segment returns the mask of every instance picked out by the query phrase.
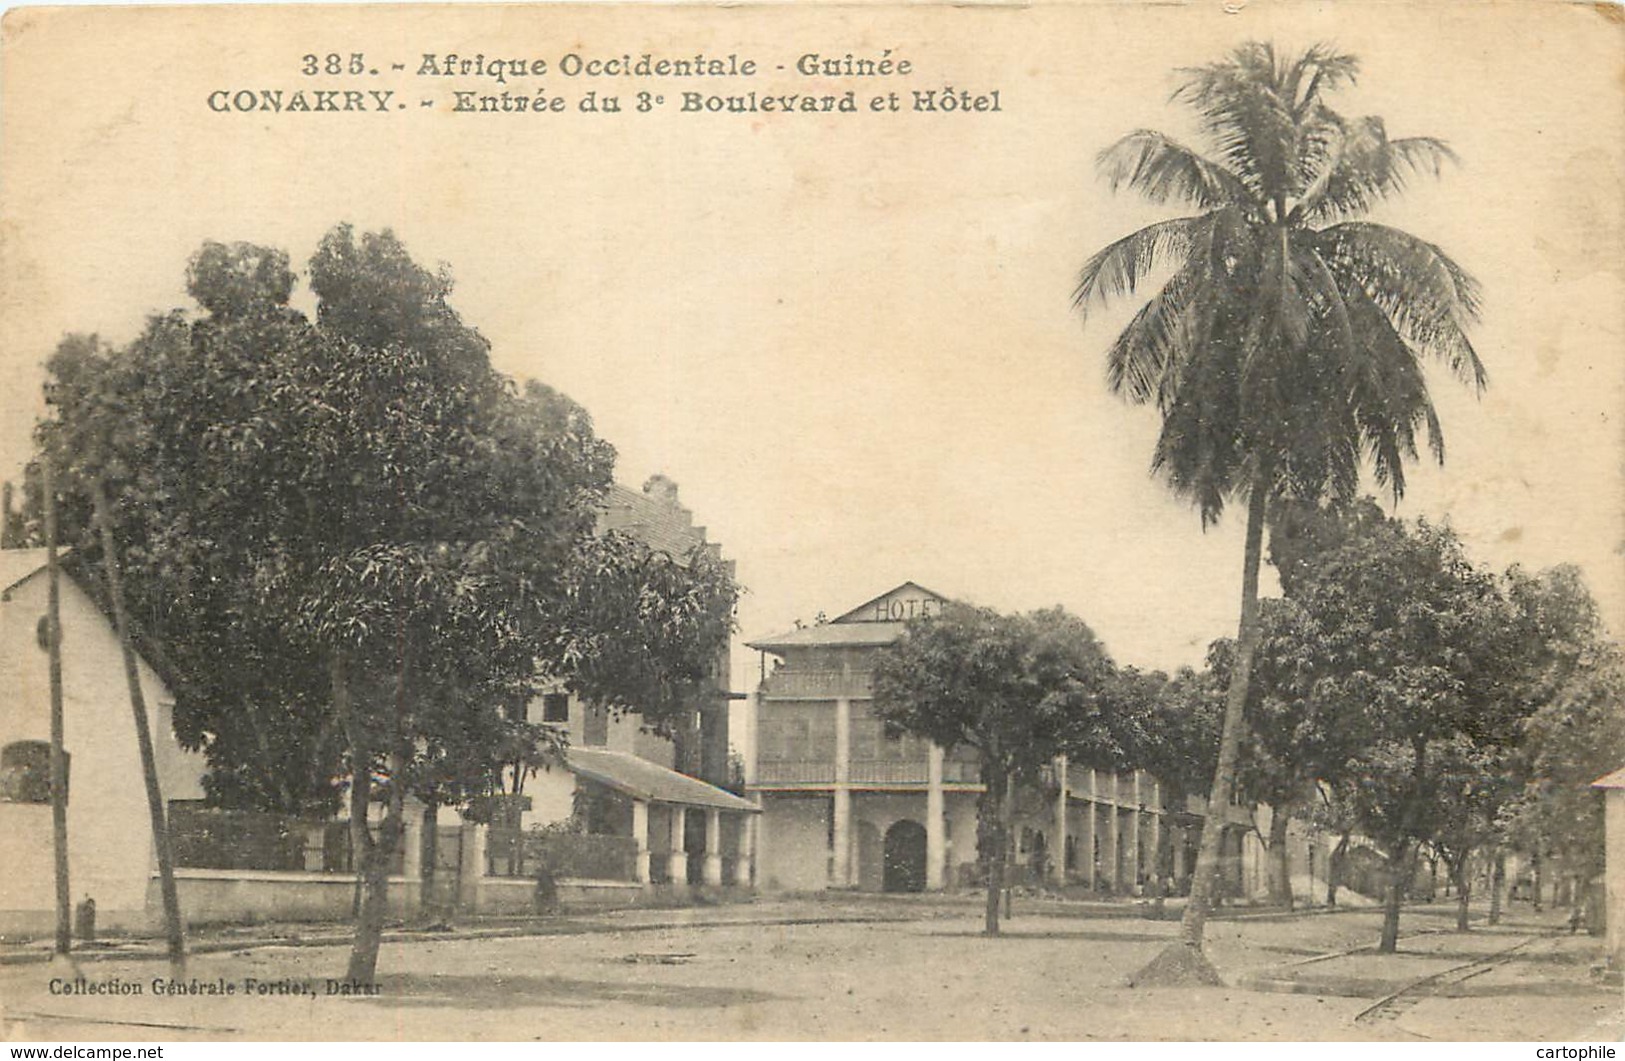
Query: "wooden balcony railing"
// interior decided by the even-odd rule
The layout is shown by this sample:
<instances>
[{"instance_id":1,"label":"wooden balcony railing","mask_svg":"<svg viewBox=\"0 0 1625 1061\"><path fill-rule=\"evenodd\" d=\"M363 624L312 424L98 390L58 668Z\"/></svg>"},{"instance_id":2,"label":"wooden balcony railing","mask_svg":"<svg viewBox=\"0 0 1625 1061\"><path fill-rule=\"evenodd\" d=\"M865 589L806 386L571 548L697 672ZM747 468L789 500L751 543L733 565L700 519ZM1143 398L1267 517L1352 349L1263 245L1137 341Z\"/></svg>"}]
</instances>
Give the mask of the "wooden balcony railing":
<instances>
[{"instance_id":1,"label":"wooden balcony railing","mask_svg":"<svg viewBox=\"0 0 1625 1061\"><path fill-rule=\"evenodd\" d=\"M853 784L913 784L926 785L928 781L928 764L924 759L910 760L888 759L857 759L850 762L849 781ZM795 784L832 785L836 778L835 763L830 760L765 760L758 760L756 785ZM977 764L950 760L943 763L943 782L950 784L979 784L980 780Z\"/></svg>"},{"instance_id":2,"label":"wooden balcony railing","mask_svg":"<svg viewBox=\"0 0 1625 1061\"><path fill-rule=\"evenodd\" d=\"M850 780L857 784L926 784L928 780L928 764L923 760L853 760L850 765Z\"/></svg>"},{"instance_id":3,"label":"wooden balcony railing","mask_svg":"<svg viewBox=\"0 0 1625 1061\"><path fill-rule=\"evenodd\" d=\"M844 697L867 698L872 695L872 674L867 671L846 672L830 670L819 671L786 669L772 674L761 684L761 696L776 698L805 698L814 699Z\"/></svg>"},{"instance_id":4,"label":"wooden balcony railing","mask_svg":"<svg viewBox=\"0 0 1625 1061\"><path fill-rule=\"evenodd\" d=\"M757 784L832 784L835 779L835 765L833 761L817 760L762 760L757 763Z\"/></svg>"}]
</instances>

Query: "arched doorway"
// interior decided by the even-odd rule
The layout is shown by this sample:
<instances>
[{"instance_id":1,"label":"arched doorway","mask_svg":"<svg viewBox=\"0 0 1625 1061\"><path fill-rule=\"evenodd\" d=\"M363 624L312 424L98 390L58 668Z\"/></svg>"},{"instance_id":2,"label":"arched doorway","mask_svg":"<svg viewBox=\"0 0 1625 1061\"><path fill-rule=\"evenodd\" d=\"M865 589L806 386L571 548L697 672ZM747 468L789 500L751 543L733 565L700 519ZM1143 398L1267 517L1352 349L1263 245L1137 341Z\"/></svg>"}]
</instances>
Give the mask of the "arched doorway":
<instances>
[{"instance_id":1,"label":"arched doorway","mask_svg":"<svg viewBox=\"0 0 1625 1061\"><path fill-rule=\"evenodd\" d=\"M925 889L926 851L926 831L923 825L912 820L904 819L896 822L886 831L884 842L884 891L889 892L921 892Z\"/></svg>"}]
</instances>

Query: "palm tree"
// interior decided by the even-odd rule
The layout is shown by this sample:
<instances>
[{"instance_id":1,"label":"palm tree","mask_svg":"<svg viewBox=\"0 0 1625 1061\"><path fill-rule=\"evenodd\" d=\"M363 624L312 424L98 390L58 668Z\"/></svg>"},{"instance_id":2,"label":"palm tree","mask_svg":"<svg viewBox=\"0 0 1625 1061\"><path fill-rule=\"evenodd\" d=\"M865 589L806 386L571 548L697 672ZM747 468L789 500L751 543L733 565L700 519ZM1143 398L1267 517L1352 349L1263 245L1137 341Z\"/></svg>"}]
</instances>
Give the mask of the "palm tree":
<instances>
[{"instance_id":1,"label":"palm tree","mask_svg":"<svg viewBox=\"0 0 1625 1061\"><path fill-rule=\"evenodd\" d=\"M1217 872L1222 826L1231 793L1254 650L1259 636L1257 585L1264 525L1272 499L1352 498L1365 460L1396 499L1403 493L1405 462L1417 458L1419 432L1442 463L1444 442L1423 374L1424 357L1437 357L1463 382L1481 391L1486 375L1465 331L1478 314L1478 285L1436 246L1397 229L1360 219L1372 206L1404 190L1413 175L1439 172L1455 156L1441 140L1422 137L1389 140L1379 117L1347 118L1328 108L1323 97L1356 79L1358 60L1319 45L1290 60L1266 43L1251 42L1213 64L1189 70L1173 98L1194 107L1214 152L1207 157L1154 130L1133 131L1099 154L1098 166L1114 191L1126 184L1156 203L1180 203L1196 212L1147 226L1106 246L1085 263L1074 299L1081 312L1112 297L1133 296L1156 277L1167 277L1113 343L1107 355L1108 385L1132 403L1156 405L1163 419L1151 469L1198 506L1204 528L1218 520L1227 502L1246 500L1247 516L1237 657L1227 695L1218 763L1180 943L1164 952L1142 976L1217 981L1200 948Z\"/></svg>"}]
</instances>

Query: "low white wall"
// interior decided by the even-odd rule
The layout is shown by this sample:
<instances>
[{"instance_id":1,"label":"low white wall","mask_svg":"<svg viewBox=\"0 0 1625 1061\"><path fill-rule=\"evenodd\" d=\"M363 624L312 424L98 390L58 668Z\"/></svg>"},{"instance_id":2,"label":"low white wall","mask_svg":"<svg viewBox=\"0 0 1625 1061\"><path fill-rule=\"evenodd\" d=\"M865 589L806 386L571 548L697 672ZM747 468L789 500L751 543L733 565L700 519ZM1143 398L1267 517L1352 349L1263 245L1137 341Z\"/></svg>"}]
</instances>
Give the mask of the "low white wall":
<instances>
[{"instance_id":1,"label":"low white wall","mask_svg":"<svg viewBox=\"0 0 1625 1061\"><path fill-rule=\"evenodd\" d=\"M633 905L644 896L644 886L631 882L564 878L555 883L560 908L566 911L584 909ZM518 915L533 913L536 882L530 878L487 877L482 879L479 886L478 913Z\"/></svg>"},{"instance_id":2,"label":"low white wall","mask_svg":"<svg viewBox=\"0 0 1625 1061\"><path fill-rule=\"evenodd\" d=\"M235 870L176 869L175 874L180 906L187 924L250 923L269 921L342 921L351 919L356 882L353 875L306 872ZM390 916L400 916L417 907L419 881L404 877L389 878ZM161 920L162 908L158 880L152 880L147 907L152 918Z\"/></svg>"}]
</instances>

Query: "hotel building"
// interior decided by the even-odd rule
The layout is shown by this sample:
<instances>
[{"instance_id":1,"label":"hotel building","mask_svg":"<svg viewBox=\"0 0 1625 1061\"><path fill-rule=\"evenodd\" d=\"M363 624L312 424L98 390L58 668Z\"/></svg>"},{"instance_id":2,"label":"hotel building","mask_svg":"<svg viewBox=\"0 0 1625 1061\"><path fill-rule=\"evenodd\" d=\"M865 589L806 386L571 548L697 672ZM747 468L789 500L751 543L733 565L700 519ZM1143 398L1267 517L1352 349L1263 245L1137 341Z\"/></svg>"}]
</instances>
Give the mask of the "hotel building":
<instances>
[{"instance_id":1,"label":"hotel building","mask_svg":"<svg viewBox=\"0 0 1625 1061\"><path fill-rule=\"evenodd\" d=\"M872 708L872 673L876 654L901 637L910 618L932 616L946 599L910 581L829 620L747 643L763 654L763 676L751 706L747 791L762 807L756 851L758 884L765 889L903 891L951 889L973 882L977 866L976 804L983 789L974 750L941 748L917 736L888 737ZM1017 878L1115 895L1141 894L1152 877L1162 830L1173 829L1173 879L1181 882L1193 867L1203 808L1193 801L1185 807L1166 807L1162 785L1146 771L1115 771L1072 765L1058 756L1038 789L1017 792L1014 814ZM1227 891L1248 894L1258 858L1244 859L1251 822L1242 807L1225 836Z\"/></svg>"}]
</instances>

